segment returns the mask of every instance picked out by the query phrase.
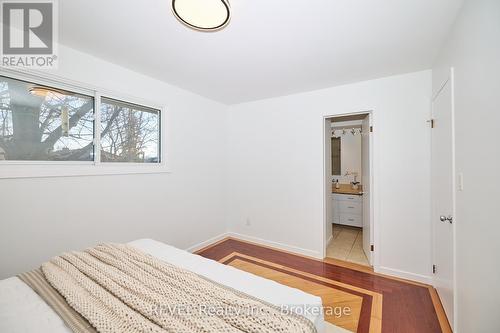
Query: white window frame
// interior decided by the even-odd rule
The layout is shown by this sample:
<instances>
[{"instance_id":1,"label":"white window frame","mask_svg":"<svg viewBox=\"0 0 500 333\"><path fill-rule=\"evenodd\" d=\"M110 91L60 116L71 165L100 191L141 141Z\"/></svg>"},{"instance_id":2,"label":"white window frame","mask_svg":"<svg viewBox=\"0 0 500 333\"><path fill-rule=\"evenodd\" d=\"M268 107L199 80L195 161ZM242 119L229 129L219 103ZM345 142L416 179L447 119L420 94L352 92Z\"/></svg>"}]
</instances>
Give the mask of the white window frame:
<instances>
[{"instance_id":1,"label":"white window frame","mask_svg":"<svg viewBox=\"0 0 500 333\"><path fill-rule=\"evenodd\" d=\"M166 108L156 103L152 103L139 98L97 87L38 71L0 68L0 75L10 78L34 83L94 97L94 152L94 161L18 161L0 160L0 179L19 178L56 177L91 176L108 175L141 174L170 173L168 160L166 136L166 121L167 117ZM160 140L160 163L154 163L100 162L100 138L101 128L100 107L101 97L109 98L158 110L160 114L159 134Z\"/></svg>"}]
</instances>

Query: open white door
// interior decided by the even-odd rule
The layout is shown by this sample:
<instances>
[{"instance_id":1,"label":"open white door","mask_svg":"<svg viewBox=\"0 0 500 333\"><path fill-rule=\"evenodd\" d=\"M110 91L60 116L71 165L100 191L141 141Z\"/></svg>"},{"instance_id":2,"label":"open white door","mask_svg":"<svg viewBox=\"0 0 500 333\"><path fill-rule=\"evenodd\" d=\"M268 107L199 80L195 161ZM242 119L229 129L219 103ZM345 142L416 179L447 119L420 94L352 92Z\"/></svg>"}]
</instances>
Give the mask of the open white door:
<instances>
[{"instance_id":1,"label":"open white door","mask_svg":"<svg viewBox=\"0 0 500 333\"><path fill-rule=\"evenodd\" d=\"M370 115L367 115L362 122L362 174L363 196L363 249L370 265L373 265L373 261L371 247L373 243L372 235L373 231L371 213L371 174L370 176L371 168L371 156L372 142L371 144L372 137L370 129L371 124L370 121Z\"/></svg>"},{"instance_id":2,"label":"open white door","mask_svg":"<svg viewBox=\"0 0 500 333\"><path fill-rule=\"evenodd\" d=\"M434 282L450 324L453 329L454 273L454 227L453 220L455 203L454 150L453 95L453 70L449 78L432 102L432 120L433 118L431 167L432 177L432 217L434 270Z\"/></svg>"},{"instance_id":3,"label":"open white door","mask_svg":"<svg viewBox=\"0 0 500 333\"><path fill-rule=\"evenodd\" d=\"M323 257L327 256L326 255L326 248L332 236L333 209L332 196L332 168L331 163L332 159L331 154L331 119L325 119L324 126L324 183L324 193L325 217L324 236Z\"/></svg>"}]
</instances>

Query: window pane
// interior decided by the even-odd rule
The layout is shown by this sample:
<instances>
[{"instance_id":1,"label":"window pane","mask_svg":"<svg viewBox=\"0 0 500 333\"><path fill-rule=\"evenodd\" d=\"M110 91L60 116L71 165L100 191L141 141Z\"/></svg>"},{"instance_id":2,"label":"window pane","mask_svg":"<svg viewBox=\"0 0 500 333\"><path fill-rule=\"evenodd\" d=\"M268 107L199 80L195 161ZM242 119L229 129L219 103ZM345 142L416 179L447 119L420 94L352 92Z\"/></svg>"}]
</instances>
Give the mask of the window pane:
<instances>
[{"instance_id":1,"label":"window pane","mask_svg":"<svg viewBox=\"0 0 500 333\"><path fill-rule=\"evenodd\" d=\"M159 110L154 109L110 99L106 98L102 98L101 103L101 161L108 162L160 163L160 114Z\"/></svg>"},{"instance_id":2,"label":"window pane","mask_svg":"<svg viewBox=\"0 0 500 333\"><path fill-rule=\"evenodd\" d=\"M94 135L94 101L92 97L61 90L0 76L0 160L67 161L92 161L94 153L93 139Z\"/></svg>"}]
</instances>

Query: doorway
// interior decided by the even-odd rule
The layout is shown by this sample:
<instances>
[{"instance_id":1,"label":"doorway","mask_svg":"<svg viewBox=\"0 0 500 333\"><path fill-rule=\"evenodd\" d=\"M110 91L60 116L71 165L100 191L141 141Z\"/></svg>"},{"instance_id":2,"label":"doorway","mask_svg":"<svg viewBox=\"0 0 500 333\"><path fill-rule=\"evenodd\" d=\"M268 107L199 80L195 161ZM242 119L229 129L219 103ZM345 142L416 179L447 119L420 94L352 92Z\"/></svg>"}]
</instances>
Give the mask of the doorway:
<instances>
[{"instance_id":1,"label":"doorway","mask_svg":"<svg viewBox=\"0 0 500 333\"><path fill-rule=\"evenodd\" d=\"M373 266L373 205L373 198L371 191L373 182L372 161L373 154L372 129L372 117L371 112L355 114L334 116L325 118L325 218L325 241L324 256L331 259L340 260L365 266Z\"/></svg>"}]
</instances>

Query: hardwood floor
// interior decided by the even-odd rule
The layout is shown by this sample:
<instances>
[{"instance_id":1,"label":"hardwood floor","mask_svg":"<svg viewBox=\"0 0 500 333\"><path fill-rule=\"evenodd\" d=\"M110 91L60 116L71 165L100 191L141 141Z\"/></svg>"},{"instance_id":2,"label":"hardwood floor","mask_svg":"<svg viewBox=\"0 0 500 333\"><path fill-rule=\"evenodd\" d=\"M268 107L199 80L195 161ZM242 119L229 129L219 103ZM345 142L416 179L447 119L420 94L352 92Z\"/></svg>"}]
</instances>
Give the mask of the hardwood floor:
<instances>
[{"instance_id":1,"label":"hardwood floor","mask_svg":"<svg viewBox=\"0 0 500 333\"><path fill-rule=\"evenodd\" d=\"M307 292L322 297L323 306L335 309L350 309L349 314L326 314L324 320L353 332L386 332L403 333L452 332L436 293L431 286L405 280L392 278L374 273L368 269L339 261L327 260L323 261L301 256L240 240L229 238L196 252L200 255L240 269Z\"/></svg>"}]
</instances>

